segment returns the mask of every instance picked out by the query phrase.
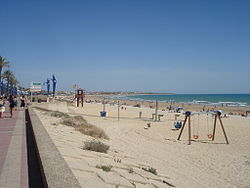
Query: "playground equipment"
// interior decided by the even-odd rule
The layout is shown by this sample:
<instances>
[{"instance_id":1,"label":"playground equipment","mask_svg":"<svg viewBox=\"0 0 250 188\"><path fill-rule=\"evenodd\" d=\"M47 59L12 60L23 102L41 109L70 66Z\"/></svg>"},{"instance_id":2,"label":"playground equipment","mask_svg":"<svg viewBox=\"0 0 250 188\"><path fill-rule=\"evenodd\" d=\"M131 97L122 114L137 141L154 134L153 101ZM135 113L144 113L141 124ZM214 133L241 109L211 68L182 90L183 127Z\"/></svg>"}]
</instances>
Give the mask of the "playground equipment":
<instances>
[{"instance_id":1,"label":"playground equipment","mask_svg":"<svg viewBox=\"0 0 250 188\"><path fill-rule=\"evenodd\" d=\"M213 117L215 117L214 114L210 114L212 113L208 114L210 113L205 114L207 115L206 120L207 132L207 136L209 139L213 138L213 135L210 131L209 123L210 125L209 120L209 116L211 116L210 120L212 124L213 122Z\"/></svg>"},{"instance_id":2,"label":"playground equipment","mask_svg":"<svg viewBox=\"0 0 250 188\"><path fill-rule=\"evenodd\" d=\"M199 137L199 130L200 118L200 114L197 114L197 117L194 116L194 124L193 128L194 126L193 131L193 137L194 139L198 139Z\"/></svg>"},{"instance_id":3,"label":"playground equipment","mask_svg":"<svg viewBox=\"0 0 250 188\"><path fill-rule=\"evenodd\" d=\"M202 113L194 113L193 116L193 137L194 139L198 139L199 138L200 122L200 114ZM210 113L212 112L207 112L206 115L206 124L207 132L207 136L210 140L213 136L212 132L211 134L212 129L210 129L210 125L214 124L213 123L214 112ZM202 114L204 114L203 112Z\"/></svg>"},{"instance_id":4,"label":"playground equipment","mask_svg":"<svg viewBox=\"0 0 250 188\"><path fill-rule=\"evenodd\" d=\"M75 97L77 102L77 106L78 108L80 104L80 102L83 108L83 98L85 97L85 93L83 92L86 91L82 89L78 89L77 88Z\"/></svg>"},{"instance_id":5,"label":"playground equipment","mask_svg":"<svg viewBox=\"0 0 250 188\"><path fill-rule=\"evenodd\" d=\"M221 126L226 142L226 144L229 144L228 139L223 125L220 115L221 117L221 111L215 111L209 114L214 115L213 131L212 135L209 131L209 119L208 115L209 115L207 112L207 127L208 131L207 136L208 138L214 140L216 127L217 123L217 118L219 121ZM191 117L192 113L190 111L186 111L185 114L185 119L183 125L181 129L177 140L180 140L183 130L187 122L188 124L188 143L190 146L191 142ZM199 112L197 117L194 116L194 125L196 124L196 126L194 126L194 131L193 136L194 139L198 139L199 137L199 127L200 119L200 115Z\"/></svg>"}]
</instances>

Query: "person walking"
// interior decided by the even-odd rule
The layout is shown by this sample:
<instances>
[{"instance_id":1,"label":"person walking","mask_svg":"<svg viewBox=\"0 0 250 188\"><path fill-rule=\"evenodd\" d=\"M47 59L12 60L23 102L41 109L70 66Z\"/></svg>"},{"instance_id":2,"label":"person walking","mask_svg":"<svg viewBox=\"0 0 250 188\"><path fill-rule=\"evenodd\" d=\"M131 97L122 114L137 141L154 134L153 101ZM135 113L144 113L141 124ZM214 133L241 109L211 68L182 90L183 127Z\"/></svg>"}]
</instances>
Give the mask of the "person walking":
<instances>
[{"instance_id":1,"label":"person walking","mask_svg":"<svg viewBox=\"0 0 250 188\"><path fill-rule=\"evenodd\" d=\"M14 99L14 110L17 111L18 103L17 97L15 95L13 101Z\"/></svg>"},{"instance_id":2,"label":"person walking","mask_svg":"<svg viewBox=\"0 0 250 188\"><path fill-rule=\"evenodd\" d=\"M5 111L5 107L4 104L5 104L4 100L2 96L0 96L0 118L4 117L3 116L3 112Z\"/></svg>"},{"instance_id":3,"label":"person walking","mask_svg":"<svg viewBox=\"0 0 250 188\"><path fill-rule=\"evenodd\" d=\"M21 102L20 108L21 107L23 110L25 106L25 97L23 96L20 98Z\"/></svg>"},{"instance_id":4,"label":"person walking","mask_svg":"<svg viewBox=\"0 0 250 188\"><path fill-rule=\"evenodd\" d=\"M10 95L9 98L8 102L9 101L10 114L10 118L12 118L13 114L13 108L15 107L15 103L12 95Z\"/></svg>"}]
</instances>

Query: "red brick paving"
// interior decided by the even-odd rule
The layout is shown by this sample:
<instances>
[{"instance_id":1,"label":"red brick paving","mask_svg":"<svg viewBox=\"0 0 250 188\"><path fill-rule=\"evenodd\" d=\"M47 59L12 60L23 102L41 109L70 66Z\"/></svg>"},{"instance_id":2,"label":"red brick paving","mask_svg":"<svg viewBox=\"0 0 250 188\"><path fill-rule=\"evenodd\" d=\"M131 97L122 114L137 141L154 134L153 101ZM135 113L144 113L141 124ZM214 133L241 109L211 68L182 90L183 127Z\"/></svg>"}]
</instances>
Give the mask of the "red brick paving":
<instances>
[{"instance_id":1,"label":"red brick paving","mask_svg":"<svg viewBox=\"0 0 250 188\"><path fill-rule=\"evenodd\" d=\"M22 134L23 134L21 147L22 153L19 159L16 159L21 161L20 180L20 188L27 188L28 186L28 175L27 156L26 136L25 122L21 125L17 125L17 119L21 111L14 111L13 109L13 116L14 117L10 118L10 114L8 109L6 107L6 112L3 113L3 117L1 118L0 119L0 175L1 175L4 163L5 162L8 151L9 146L13 135L13 133L15 126L23 126L23 129ZM23 115L25 114L22 111Z\"/></svg>"},{"instance_id":2,"label":"red brick paving","mask_svg":"<svg viewBox=\"0 0 250 188\"><path fill-rule=\"evenodd\" d=\"M23 132L23 136L24 134L22 141L22 148L21 165L21 179L20 188L27 188L28 186L28 171L27 156L27 152L26 135L26 129L24 125Z\"/></svg>"},{"instance_id":3,"label":"red brick paving","mask_svg":"<svg viewBox=\"0 0 250 188\"><path fill-rule=\"evenodd\" d=\"M0 118L0 173L3 166L10 142L11 141L12 133L16 125L17 115L17 113L14 113L13 118L9 118L9 113L8 111L4 113L2 118Z\"/></svg>"}]
</instances>

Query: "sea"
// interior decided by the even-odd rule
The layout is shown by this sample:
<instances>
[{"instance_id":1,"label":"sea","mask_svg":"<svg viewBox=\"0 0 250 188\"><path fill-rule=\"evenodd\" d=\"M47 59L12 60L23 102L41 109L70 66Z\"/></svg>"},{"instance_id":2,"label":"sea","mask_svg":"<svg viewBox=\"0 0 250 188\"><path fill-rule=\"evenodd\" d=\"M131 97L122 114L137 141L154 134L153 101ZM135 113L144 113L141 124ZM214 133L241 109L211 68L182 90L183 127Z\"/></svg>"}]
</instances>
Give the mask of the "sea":
<instances>
[{"instance_id":1,"label":"sea","mask_svg":"<svg viewBox=\"0 0 250 188\"><path fill-rule=\"evenodd\" d=\"M250 94L152 94L148 95L144 94L146 95L141 95L121 96L115 96L111 98L116 98L122 100L128 100L149 101L156 101L156 100L164 102L172 102L190 104L194 104L215 105L233 106L238 107L250 107Z\"/></svg>"}]
</instances>

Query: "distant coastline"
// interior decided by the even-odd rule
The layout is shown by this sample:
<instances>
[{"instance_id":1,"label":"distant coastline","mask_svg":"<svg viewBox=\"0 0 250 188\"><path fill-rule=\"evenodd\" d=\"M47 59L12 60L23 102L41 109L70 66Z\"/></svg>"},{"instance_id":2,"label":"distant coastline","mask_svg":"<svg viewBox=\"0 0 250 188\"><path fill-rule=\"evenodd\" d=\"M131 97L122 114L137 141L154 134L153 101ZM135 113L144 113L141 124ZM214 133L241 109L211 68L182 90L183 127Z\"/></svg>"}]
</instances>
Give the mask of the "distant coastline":
<instances>
[{"instance_id":1,"label":"distant coastline","mask_svg":"<svg viewBox=\"0 0 250 188\"><path fill-rule=\"evenodd\" d=\"M160 102L178 105L182 105L187 104L185 105L193 104L191 105L209 106L226 107L235 108L233 107L241 108L245 108L249 109L250 105L250 94L173 94L169 93L165 94L161 93L154 94L154 93L112 93L104 95L99 93L99 95L88 95L94 97L105 98L109 100L115 100L144 102L154 102L157 100Z\"/></svg>"},{"instance_id":2,"label":"distant coastline","mask_svg":"<svg viewBox=\"0 0 250 188\"><path fill-rule=\"evenodd\" d=\"M119 98L129 100L137 100L152 101L159 100L157 101L168 102L172 102L190 104L212 105L223 106L230 106L245 107L249 107L250 105L250 94L173 94L175 95L169 94L166 95L162 94L158 94L154 95L134 95L126 96L122 97L118 96Z\"/></svg>"},{"instance_id":3,"label":"distant coastline","mask_svg":"<svg viewBox=\"0 0 250 188\"><path fill-rule=\"evenodd\" d=\"M124 96L132 96L136 95L134 96L139 95L176 95L176 93L166 93L150 92L91 92L86 94L91 95L96 95L100 96L103 95L107 95L111 96L109 95L113 96L111 95L117 96L115 95Z\"/></svg>"},{"instance_id":4,"label":"distant coastline","mask_svg":"<svg viewBox=\"0 0 250 188\"><path fill-rule=\"evenodd\" d=\"M215 102L203 101L198 101L186 100L186 102L182 100L158 100L159 102L159 108L165 109L167 106L172 105L176 107L180 106L184 107L185 110L196 111L200 111L205 107L206 110L213 109L218 109L224 111L225 113L236 114L241 114L247 112L245 111L250 111L249 103L241 105L238 104L232 105L226 102L222 103ZM99 102L103 103L104 100L106 104L107 103L115 103L120 100L122 104L125 104L131 106L138 106L138 105L150 108L151 107L155 105L155 101L157 100L154 95L101 95L86 95L86 101ZM157 95L160 97L175 97L184 96L179 94L175 94L173 95ZM145 99L145 97L151 97L154 99ZM250 94L246 94L249 96L250 98ZM211 98L209 94L208 96Z\"/></svg>"}]
</instances>

